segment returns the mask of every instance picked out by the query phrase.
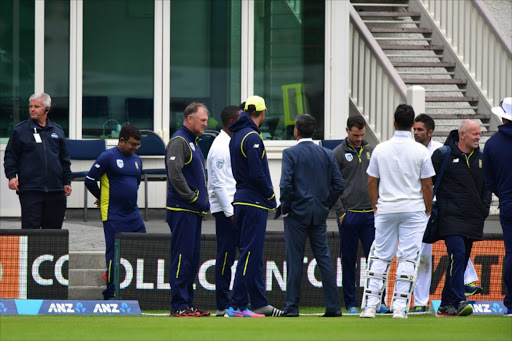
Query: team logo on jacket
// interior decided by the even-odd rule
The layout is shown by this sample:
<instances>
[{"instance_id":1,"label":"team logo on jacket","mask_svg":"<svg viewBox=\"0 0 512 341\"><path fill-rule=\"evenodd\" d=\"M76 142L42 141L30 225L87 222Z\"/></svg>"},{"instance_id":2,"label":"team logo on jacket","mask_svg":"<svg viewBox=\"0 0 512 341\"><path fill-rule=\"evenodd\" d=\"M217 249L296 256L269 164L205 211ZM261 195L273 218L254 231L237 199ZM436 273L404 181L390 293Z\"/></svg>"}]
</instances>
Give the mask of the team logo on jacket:
<instances>
[{"instance_id":1,"label":"team logo on jacket","mask_svg":"<svg viewBox=\"0 0 512 341\"><path fill-rule=\"evenodd\" d=\"M482 161L483 160L479 159L479 168L482 168Z\"/></svg>"},{"instance_id":2,"label":"team logo on jacket","mask_svg":"<svg viewBox=\"0 0 512 341\"><path fill-rule=\"evenodd\" d=\"M57 134L56 133L52 133L51 136L53 138L58 139L59 138Z\"/></svg>"},{"instance_id":3,"label":"team logo on jacket","mask_svg":"<svg viewBox=\"0 0 512 341\"><path fill-rule=\"evenodd\" d=\"M189 144L192 150L195 151L195 147L193 142L189 142Z\"/></svg>"},{"instance_id":4,"label":"team logo on jacket","mask_svg":"<svg viewBox=\"0 0 512 341\"><path fill-rule=\"evenodd\" d=\"M217 160L217 161L216 165L218 169L222 169L224 165L225 161L223 160Z\"/></svg>"},{"instance_id":5,"label":"team logo on jacket","mask_svg":"<svg viewBox=\"0 0 512 341\"><path fill-rule=\"evenodd\" d=\"M137 162L136 161L134 162L135 164L136 169L139 169L139 166Z\"/></svg>"},{"instance_id":6,"label":"team logo on jacket","mask_svg":"<svg viewBox=\"0 0 512 341\"><path fill-rule=\"evenodd\" d=\"M351 162L353 159L353 155L350 153L345 153L345 157L347 161Z\"/></svg>"},{"instance_id":7,"label":"team logo on jacket","mask_svg":"<svg viewBox=\"0 0 512 341\"><path fill-rule=\"evenodd\" d=\"M119 168L123 168L124 167L124 163L123 160L119 159L116 160L117 165Z\"/></svg>"},{"instance_id":8,"label":"team logo on jacket","mask_svg":"<svg viewBox=\"0 0 512 341\"><path fill-rule=\"evenodd\" d=\"M367 160L370 160L371 156L370 152L366 151L368 152L366 152Z\"/></svg>"}]
</instances>

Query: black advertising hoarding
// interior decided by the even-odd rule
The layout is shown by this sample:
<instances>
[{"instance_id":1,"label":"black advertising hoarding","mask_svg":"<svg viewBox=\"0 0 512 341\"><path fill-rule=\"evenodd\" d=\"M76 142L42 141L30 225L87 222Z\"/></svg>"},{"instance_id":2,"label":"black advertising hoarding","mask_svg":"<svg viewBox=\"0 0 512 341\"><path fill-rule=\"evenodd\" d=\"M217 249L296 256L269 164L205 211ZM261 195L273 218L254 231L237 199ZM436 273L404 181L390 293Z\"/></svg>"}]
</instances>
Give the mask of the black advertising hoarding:
<instances>
[{"instance_id":1,"label":"black advertising hoarding","mask_svg":"<svg viewBox=\"0 0 512 341\"><path fill-rule=\"evenodd\" d=\"M10 229L0 229L0 298L29 299L68 299L69 247L69 230L32 230Z\"/></svg>"},{"instance_id":2,"label":"black advertising hoarding","mask_svg":"<svg viewBox=\"0 0 512 341\"><path fill-rule=\"evenodd\" d=\"M119 254L120 270L119 274L120 300L138 300L142 309L170 309L169 263L170 255L170 234L119 233L116 237L116 250ZM506 291L502 283L504 248L502 235L485 234L484 241L474 243L471 257L480 283L485 286L483 294L473 297L478 300L501 301ZM282 233L267 232L263 257L263 275L268 302L279 308L284 307L286 287L286 269L284 237ZM216 249L215 235L203 235L201 243L201 256L199 272L194 285L194 301L197 306L204 309L215 309L215 276L214 272ZM310 248L308 240L303 263L303 275L301 289L300 306L323 306L324 302L320 272ZM433 244L433 263L431 293L431 300L439 299L444 283L444 276L448 264L444 240ZM336 275L336 281L339 288L341 304L344 305L341 284L342 280L341 261L339 253L339 233L328 232L328 242ZM356 272L356 294L360 299L364 285L366 261L360 244ZM387 292L387 302L389 306L392 294L396 269L396 257L390 270ZM232 280L235 276L233 267Z\"/></svg>"}]
</instances>

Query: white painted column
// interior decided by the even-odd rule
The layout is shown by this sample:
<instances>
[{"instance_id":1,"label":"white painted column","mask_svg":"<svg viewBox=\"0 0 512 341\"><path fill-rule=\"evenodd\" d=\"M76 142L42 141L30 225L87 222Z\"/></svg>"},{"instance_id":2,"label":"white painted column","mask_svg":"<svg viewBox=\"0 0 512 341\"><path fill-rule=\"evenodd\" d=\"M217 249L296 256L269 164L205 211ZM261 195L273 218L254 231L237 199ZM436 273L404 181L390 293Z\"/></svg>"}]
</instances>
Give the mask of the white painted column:
<instances>
[{"instance_id":1,"label":"white painted column","mask_svg":"<svg viewBox=\"0 0 512 341\"><path fill-rule=\"evenodd\" d=\"M44 92L44 45L45 27L44 23L45 9L45 0L41 0L39 1L35 1L34 26L34 92L37 93Z\"/></svg>"},{"instance_id":2,"label":"white painted column","mask_svg":"<svg viewBox=\"0 0 512 341\"><path fill-rule=\"evenodd\" d=\"M82 139L82 91L83 49L83 0L70 1L70 45L69 100L69 111L70 115L69 128L69 139Z\"/></svg>"},{"instance_id":3,"label":"white painted column","mask_svg":"<svg viewBox=\"0 0 512 341\"><path fill-rule=\"evenodd\" d=\"M425 90L422 86L414 85L407 88L407 104L413 107L415 114L418 115L424 113L425 113Z\"/></svg>"},{"instance_id":4,"label":"white painted column","mask_svg":"<svg viewBox=\"0 0 512 341\"><path fill-rule=\"evenodd\" d=\"M345 132L346 122L349 116L349 48L350 44L349 37L349 1L326 0L325 27L325 106L324 139L339 139L345 137Z\"/></svg>"},{"instance_id":5,"label":"white painted column","mask_svg":"<svg viewBox=\"0 0 512 341\"><path fill-rule=\"evenodd\" d=\"M241 25L242 23L241 32L241 95L240 102L243 102L249 96L253 95L254 87L253 83L254 81L254 0L247 0L241 2Z\"/></svg>"}]
</instances>

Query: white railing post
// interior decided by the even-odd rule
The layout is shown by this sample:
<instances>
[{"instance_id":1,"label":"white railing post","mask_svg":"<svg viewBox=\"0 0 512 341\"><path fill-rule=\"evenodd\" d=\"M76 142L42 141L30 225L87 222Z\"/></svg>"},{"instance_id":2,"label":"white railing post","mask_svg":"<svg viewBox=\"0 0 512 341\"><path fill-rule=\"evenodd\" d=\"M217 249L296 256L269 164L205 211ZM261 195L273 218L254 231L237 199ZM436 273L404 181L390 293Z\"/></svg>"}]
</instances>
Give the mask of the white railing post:
<instances>
[{"instance_id":1,"label":"white railing post","mask_svg":"<svg viewBox=\"0 0 512 341\"><path fill-rule=\"evenodd\" d=\"M416 115L420 114L425 113L425 90L422 86L414 85L407 88L407 104L413 107L414 111Z\"/></svg>"}]
</instances>

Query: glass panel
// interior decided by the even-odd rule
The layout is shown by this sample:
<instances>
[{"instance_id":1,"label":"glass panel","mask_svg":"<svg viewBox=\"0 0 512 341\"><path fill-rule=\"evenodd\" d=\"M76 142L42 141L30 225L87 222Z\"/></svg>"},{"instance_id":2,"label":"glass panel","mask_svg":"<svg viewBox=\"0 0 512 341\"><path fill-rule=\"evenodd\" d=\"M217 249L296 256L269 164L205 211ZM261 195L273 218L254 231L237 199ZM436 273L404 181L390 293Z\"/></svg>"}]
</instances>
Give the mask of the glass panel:
<instances>
[{"instance_id":1,"label":"glass panel","mask_svg":"<svg viewBox=\"0 0 512 341\"><path fill-rule=\"evenodd\" d=\"M66 136L69 136L69 53L70 35L69 31L70 25L70 4L68 1L56 0L45 0L45 73L44 86L45 92L51 96L52 102L49 116L50 120L59 124L64 130Z\"/></svg>"},{"instance_id":2,"label":"glass panel","mask_svg":"<svg viewBox=\"0 0 512 341\"><path fill-rule=\"evenodd\" d=\"M262 96L265 100L268 109L262 132L265 139L289 140L293 138L294 119L297 114L308 113L317 119L315 139L323 139L324 133L324 71L325 29L325 1L311 0L255 0L255 10L254 95Z\"/></svg>"},{"instance_id":3,"label":"glass panel","mask_svg":"<svg viewBox=\"0 0 512 341\"><path fill-rule=\"evenodd\" d=\"M0 137L10 137L13 126L29 117L28 108L28 99L34 90L34 0L0 0Z\"/></svg>"},{"instance_id":4,"label":"glass panel","mask_svg":"<svg viewBox=\"0 0 512 341\"><path fill-rule=\"evenodd\" d=\"M127 122L134 124L140 129L153 129L154 59L154 1L124 0L88 0L83 2L83 66L82 133L83 137L117 138L122 125Z\"/></svg>"},{"instance_id":5,"label":"glass panel","mask_svg":"<svg viewBox=\"0 0 512 341\"><path fill-rule=\"evenodd\" d=\"M184 108L192 102L200 102L205 103L211 113L207 129L218 130L223 126L219 115L226 105L238 105L240 100L240 37L241 25L240 14L241 4L239 0L196 0L194 1L171 1L171 75L170 86L171 108L170 128L171 134L182 124Z\"/></svg>"}]
</instances>

